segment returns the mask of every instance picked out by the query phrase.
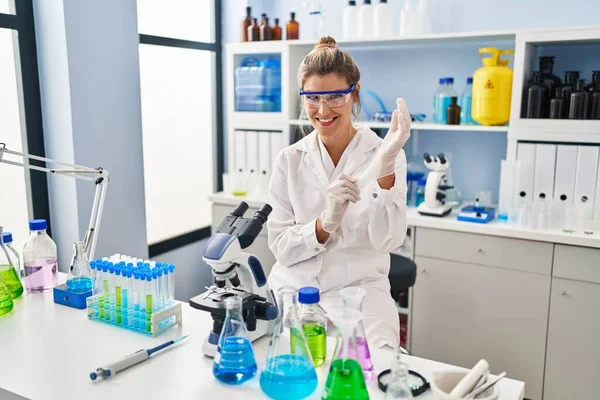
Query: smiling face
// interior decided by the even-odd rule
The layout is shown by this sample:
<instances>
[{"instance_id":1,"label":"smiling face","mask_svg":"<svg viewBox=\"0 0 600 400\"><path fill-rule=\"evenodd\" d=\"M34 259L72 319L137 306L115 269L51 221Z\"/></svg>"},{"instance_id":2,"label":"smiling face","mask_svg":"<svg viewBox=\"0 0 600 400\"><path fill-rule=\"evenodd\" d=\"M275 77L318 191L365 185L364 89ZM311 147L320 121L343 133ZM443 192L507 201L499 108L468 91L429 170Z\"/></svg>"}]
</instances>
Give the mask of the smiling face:
<instances>
[{"instance_id":1,"label":"smiling face","mask_svg":"<svg viewBox=\"0 0 600 400\"><path fill-rule=\"evenodd\" d=\"M357 100L356 92L352 92L348 101L343 104L342 106L331 108L322 100L318 108L312 108L307 105L306 99L303 99L306 112L311 123L318 133L324 138L331 138L342 135L346 136L352 129L352 108ZM341 91L346 90L351 86L342 75L332 73L323 76L315 75L309 76L304 83L303 91L318 92ZM341 96L345 97L347 95L342 94L334 96ZM329 95L319 97L328 97Z\"/></svg>"}]
</instances>

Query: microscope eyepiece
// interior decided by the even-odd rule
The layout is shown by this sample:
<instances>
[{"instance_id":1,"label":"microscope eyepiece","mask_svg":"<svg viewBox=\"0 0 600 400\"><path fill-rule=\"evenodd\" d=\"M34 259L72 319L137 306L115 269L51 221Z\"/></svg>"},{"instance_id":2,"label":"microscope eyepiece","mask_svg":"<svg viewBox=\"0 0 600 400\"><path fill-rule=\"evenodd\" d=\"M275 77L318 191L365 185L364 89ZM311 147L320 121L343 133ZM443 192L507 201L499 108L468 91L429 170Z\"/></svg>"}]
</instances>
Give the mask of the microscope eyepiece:
<instances>
[{"instance_id":1,"label":"microscope eyepiece","mask_svg":"<svg viewBox=\"0 0 600 400\"><path fill-rule=\"evenodd\" d=\"M260 223L263 224L266 222L269 215L272 211L272 207L268 204L264 204L262 208L255 213L254 218L254 219L258 219L262 222Z\"/></svg>"},{"instance_id":2,"label":"microscope eyepiece","mask_svg":"<svg viewBox=\"0 0 600 400\"><path fill-rule=\"evenodd\" d=\"M229 281L230 281L233 287L239 287L241 283L239 277L237 273L233 273L235 274L229 277Z\"/></svg>"},{"instance_id":3,"label":"microscope eyepiece","mask_svg":"<svg viewBox=\"0 0 600 400\"><path fill-rule=\"evenodd\" d=\"M244 213L248 210L249 207L247 203L242 201L231 214L237 217L243 217Z\"/></svg>"},{"instance_id":4,"label":"microscope eyepiece","mask_svg":"<svg viewBox=\"0 0 600 400\"><path fill-rule=\"evenodd\" d=\"M446 159L445 155L442 153L441 152L438 156L438 160L439 159L441 164L445 164L447 160Z\"/></svg>"},{"instance_id":5,"label":"microscope eyepiece","mask_svg":"<svg viewBox=\"0 0 600 400\"><path fill-rule=\"evenodd\" d=\"M429 163L433 160L432 159L429 153L424 153L424 156L423 156L426 162Z\"/></svg>"}]
</instances>

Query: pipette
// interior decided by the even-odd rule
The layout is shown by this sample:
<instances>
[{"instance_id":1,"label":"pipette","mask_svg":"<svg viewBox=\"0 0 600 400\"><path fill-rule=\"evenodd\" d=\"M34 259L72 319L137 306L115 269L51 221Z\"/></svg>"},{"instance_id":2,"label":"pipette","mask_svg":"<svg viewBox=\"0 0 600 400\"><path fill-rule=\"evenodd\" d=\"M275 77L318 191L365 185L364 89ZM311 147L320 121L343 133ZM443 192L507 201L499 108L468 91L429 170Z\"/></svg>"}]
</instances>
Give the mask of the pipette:
<instances>
[{"instance_id":1,"label":"pipette","mask_svg":"<svg viewBox=\"0 0 600 400\"><path fill-rule=\"evenodd\" d=\"M96 371L89 374L92 381L93 381L100 377L106 379L107 379L128 368L147 360L151 355L170 346L183 340L190 335L185 335L177 339L169 341L150 349L141 349L121 359L115 361L102 367L96 369Z\"/></svg>"}]
</instances>

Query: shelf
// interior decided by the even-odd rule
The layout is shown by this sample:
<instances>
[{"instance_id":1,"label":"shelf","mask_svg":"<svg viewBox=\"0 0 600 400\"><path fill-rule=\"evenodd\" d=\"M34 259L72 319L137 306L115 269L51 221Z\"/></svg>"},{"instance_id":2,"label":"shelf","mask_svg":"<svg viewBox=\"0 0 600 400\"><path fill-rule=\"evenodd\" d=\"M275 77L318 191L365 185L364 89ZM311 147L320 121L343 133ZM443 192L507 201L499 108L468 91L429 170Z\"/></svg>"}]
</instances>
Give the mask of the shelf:
<instances>
[{"instance_id":1,"label":"shelf","mask_svg":"<svg viewBox=\"0 0 600 400\"><path fill-rule=\"evenodd\" d=\"M470 125L448 125L420 122L416 122L411 125L412 130L446 131L462 131L485 132L508 132L508 126L492 126ZM389 122L366 121L358 121L356 125L363 126L367 126L372 129L388 129L390 125ZM311 126L310 121L306 120L299 120L290 120L289 125L306 126Z\"/></svg>"},{"instance_id":2,"label":"shelf","mask_svg":"<svg viewBox=\"0 0 600 400\"><path fill-rule=\"evenodd\" d=\"M577 121L571 121L575 123L575 125L569 129L557 130L538 129L528 128L513 128L509 129L507 138L510 140L539 142L566 143L575 143L598 144L600 143L600 126L593 132L581 131L577 129Z\"/></svg>"}]
</instances>

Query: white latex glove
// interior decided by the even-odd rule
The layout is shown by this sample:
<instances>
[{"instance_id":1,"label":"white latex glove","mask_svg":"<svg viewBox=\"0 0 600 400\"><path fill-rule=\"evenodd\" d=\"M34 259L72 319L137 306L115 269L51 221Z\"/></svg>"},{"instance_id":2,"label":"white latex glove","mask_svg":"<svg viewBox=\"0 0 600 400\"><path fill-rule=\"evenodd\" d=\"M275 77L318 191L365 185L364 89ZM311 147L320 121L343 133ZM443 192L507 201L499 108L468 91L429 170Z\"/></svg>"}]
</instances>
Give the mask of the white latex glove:
<instances>
[{"instance_id":1,"label":"white latex glove","mask_svg":"<svg viewBox=\"0 0 600 400\"><path fill-rule=\"evenodd\" d=\"M390 175L394 173L395 161L399 153L410 137L411 118L405 99L397 98L397 106L392 115L390 128L385 137L373 160L358 179L360 188L363 188L371 182L382 177Z\"/></svg>"},{"instance_id":2,"label":"white latex glove","mask_svg":"<svg viewBox=\"0 0 600 400\"><path fill-rule=\"evenodd\" d=\"M355 203L360 200L360 189L356 183L355 179L343 174L329 186L328 191L327 207L321 216L321 223L323 230L329 233L335 232L340 226L347 208L350 202Z\"/></svg>"}]
</instances>

